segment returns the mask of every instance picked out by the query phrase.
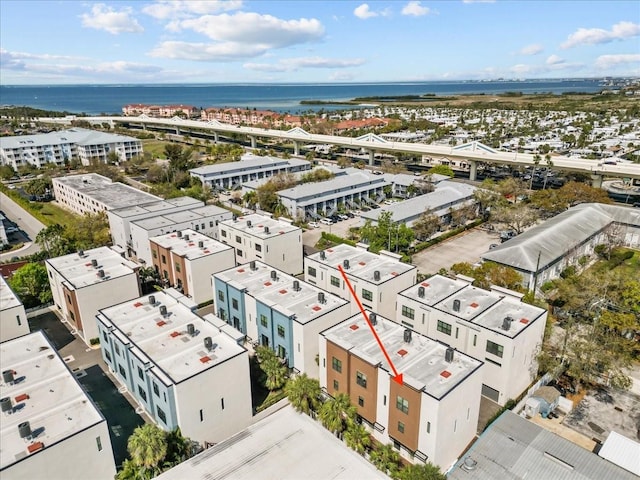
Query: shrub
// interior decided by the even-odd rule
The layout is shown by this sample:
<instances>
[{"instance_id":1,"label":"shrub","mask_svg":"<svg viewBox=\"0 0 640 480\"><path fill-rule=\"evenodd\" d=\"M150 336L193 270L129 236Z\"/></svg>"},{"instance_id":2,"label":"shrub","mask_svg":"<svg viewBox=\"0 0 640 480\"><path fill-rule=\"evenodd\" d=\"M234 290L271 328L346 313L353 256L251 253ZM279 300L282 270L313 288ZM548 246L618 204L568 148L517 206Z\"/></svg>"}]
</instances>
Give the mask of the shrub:
<instances>
[{"instance_id":1,"label":"shrub","mask_svg":"<svg viewBox=\"0 0 640 480\"><path fill-rule=\"evenodd\" d=\"M100 344L100 340L99 337L95 337L90 339L90 345L94 346Z\"/></svg>"},{"instance_id":2,"label":"shrub","mask_svg":"<svg viewBox=\"0 0 640 480\"><path fill-rule=\"evenodd\" d=\"M560 277L564 279L571 278L569 277L574 277L576 273L576 267L571 265L567 267L560 273Z\"/></svg>"},{"instance_id":3,"label":"shrub","mask_svg":"<svg viewBox=\"0 0 640 480\"><path fill-rule=\"evenodd\" d=\"M540 287L542 292L546 292L553 289L555 286L554 282L552 281L547 281Z\"/></svg>"},{"instance_id":4,"label":"shrub","mask_svg":"<svg viewBox=\"0 0 640 480\"><path fill-rule=\"evenodd\" d=\"M607 255L608 249L607 245L603 244L599 244L594 247L594 251L598 256L603 257Z\"/></svg>"}]
</instances>

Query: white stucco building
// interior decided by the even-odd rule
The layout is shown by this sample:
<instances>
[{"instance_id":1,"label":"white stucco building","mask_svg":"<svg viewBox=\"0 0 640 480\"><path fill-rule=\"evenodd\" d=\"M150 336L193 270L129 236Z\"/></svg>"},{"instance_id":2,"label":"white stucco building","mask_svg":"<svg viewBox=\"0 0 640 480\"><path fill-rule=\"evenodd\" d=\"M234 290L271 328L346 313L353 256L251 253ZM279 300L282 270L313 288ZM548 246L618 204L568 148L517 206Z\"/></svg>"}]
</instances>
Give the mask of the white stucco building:
<instances>
[{"instance_id":1,"label":"white stucco building","mask_svg":"<svg viewBox=\"0 0 640 480\"><path fill-rule=\"evenodd\" d=\"M0 343L26 334L30 331L24 306L22 302L12 290L7 283L4 277L0 274Z\"/></svg>"},{"instance_id":2,"label":"white stucco building","mask_svg":"<svg viewBox=\"0 0 640 480\"><path fill-rule=\"evenodd\" d=\"M72 328L89 345L91 338L98 338L98 333L95 316L99 309L127 300L138 297L140 293L138 273L139 265L124 258L109 247L101 247L50 259L45 262L55 305Z\"/></svg>"},{"instance_id":3,"label":"white stucco building","mask_svg":"<svg viewBox=\"0 0 640 480\"><path fill-rule=\"evenodd\" d=\"M102 356L116 378L129 392L160 428L169 431L179 427L183 435L207 446L217 443L244 429L251 423L252 410L248 352L241 344L245 336L214 316L210 322L200 317L184 304L181 297L175 298L164 291L138 298L101 310L98 316Z\"/></svg>"},{"instance_id":4,"label":"white stucco building","mask_svg":"<svg viewBox=\"0 0 640 480\"><path fill-rule=\"evenodd\" d=\"M28 480L40 478L74 480L97 479L112 480L116 473L116 469L107 422L41 330L18 338L0 343L0 357L2 361L2 382L0 386L1 409L0 438L0 477L7 480Z\"/></svg>"},{"instance_id":5,"label":"white stucco building","mask_svg":"<svg viewBox=\"0 0 640 480\"><path fill-rule=\"evenodd\" d=\"M233 247L236 251L236 259L239 264L255 260L266 263L286 273L295 275L301 273L303 269L303 255L302 232L301 228L293 225L289 222L281 219L274 219L264 215L256 214L251 214L220 222L218 226L218 235L219 240Z\"/></svg>"}]
</instances>

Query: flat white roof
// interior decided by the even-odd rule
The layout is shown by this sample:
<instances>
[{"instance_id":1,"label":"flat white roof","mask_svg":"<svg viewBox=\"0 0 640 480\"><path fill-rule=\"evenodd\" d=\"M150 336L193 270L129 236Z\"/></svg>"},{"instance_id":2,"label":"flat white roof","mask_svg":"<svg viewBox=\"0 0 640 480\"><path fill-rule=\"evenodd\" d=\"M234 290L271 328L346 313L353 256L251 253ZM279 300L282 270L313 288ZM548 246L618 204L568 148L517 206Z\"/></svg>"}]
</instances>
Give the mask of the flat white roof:
<instances>
[{"instance_id":1,"label":"flat white roof","mask_svg":"<svg viewBox=\"0 0 640 480\"><path fill-rule=\"evenodd\" d=\"M404 342L405 327L376 314L376 323L374 327L382 343L385 347L398 373L402 373L404 383L433 397L439 399L452 390L484 363L458 351L454 351L452 363L445 360L447 346L411 330L411 342ZM339 324L320 333L327 339L372 365L378 365L393 376L392 370L362 314L359 313Z\"/></svg>"},{"instance_id":2,"label":"flat white roof","mask_svg":"<svg viewBox=\"0 0 640 480\"><path fill-rule=\"evenodd\" d=\"M190 229L186 229L180 232L174 232L150 238L150 242L153 242L162 247L170 250L180 256L192 260L212 255L227 250L233 251L233 247L229 246L210 237Z\"/></svg>"},{"instance_id":3,"label":"flat white roof","mask_svg":"<svg viewBox=\"0 0 640 480\"><path fill-rule=\"evenodd\" d=\"M76 127L70 129L39 134L4 137L0 138L0 148L9 149L56 145L67 144L92 145L99 145L126 142L141 142L133 137L117 134L108 133Z\"/></svg>"},{"instance_id":4,"label":"flat white roof","mask_svg":"<svg viewBox=\"0 0 640 480\"><path fill-rule=\"evenodd\" d=\"M599 456L639 476L640 476L640 443L624 436L612 430L598 453Z\"/></svg>"},{"instance_id":5,"label":"flat white roof","mask_svg":"<svg viewBox=\"0 0 640 480\"><path fill-rule=\"evenodd\" d=\"M361 279L373 284L381 284L401 274L417 268L417 267L376 254L367 251L363 249L344 244L339 245L311 255L307 257L337 270L338 266L342 266L346 274L353 277ZM380 272L380 280L375 280L374 277L376 271ZM345 268L345 261L349 262L348 268Z\"/></svg>"},{"instance_id":6,"label":"flat white roof","mask_svg":"<svg viewBox=\"0 0 640 480\"><path fill-rule=\"evenodd\" d=\"M105 420L41 330L0 344L0 357L3 371L13 370L14 384L0 383L0 398L10 398L14 411L10 414L2 413L0 428L0 469L4 469L32 455L38 455L38 449L30 454L27 447L40 441L45 449ZM33 441L27 441L20 437L18 425L28 421L32 432Z\"/></svg>"},{"instance_id":7,"label":"flat white roof","mask_svg":"<svg viewBox=\"0 0 640 480\"><path fill-rule=\"evenodd\" d=\"M137 205L131 205L111 210L110 213L121 218L128 218L134 216L158 214L160 212L167 211L184 206L192 206L195 208L202 206L203 202L194 198L185 196L171 199L154 201L148 203Z\"/></svg>"},{"instance_id":8,"label":"flat white roof","mask_svg":"<svg viewBox=\"0 0 640 480\"><path fill-rule=\"evenodd\" d=\"M166 213L159 215L146 217L141 219L132 221L131 223L145 230L153 230L158 228L165 227L187 222L199 222L206 218L217 217L224 217L231 218L232 214L230 211L213 205L208 205L186 210Z\"/></svg>"},{"instance_id":9,"label":"flat white roof","mask_svg":"<svg viewBox=\"0 0 640 480\"><path fill-rule=\"evenodd\" d=\"M101 310L98 317L108 328L111 324L118 332L119 338L126 343L131 342L134 354L142 358L147 357L154 365L153 369L161 379L166 377L175 384L194 376L247 351L222 330L200 317L189 308L176 299L164 292L155 292L155 305L150 304L149 295ZM211 352L206 349L204 343L205 337L211 337L214 347ZM187 332L188 324L194 324L196 335L190 336ZM160 306L165 306L168 312L163 316L160 312Z\"/></svg>"},{"instance_id":10,"label":"flat white roof","mask_svg":"<svg viewBox=\"0 0 640 480\"><path fill-rule=\"evenodd\" d=\"M64 279L68 283L73 287L77 289L132 274L138 266L135 262L123 258L120 254L108 247L99 247L94 249L84 251L82 256L78 253L69 254L64 256L48 259L47 263L57 271ZM100 269L104 272L104 276L100 278L99 273ZM93 259L97 265L93 266Z\"/></svg>"},{"instance_id":11,"label":"flat white roof","mask_svg":"<svg viewBox=\"0 0 640 480\"><path fill-rule=\"evenodd\" d=\"M285 273L261 262L255 261L255 270L251 270L251 263L246 264L214 274L214 277L240 290L244 290L258 301L287 316L295 315L295 321L301 324L306 324L339 307L348 303L348 301ZM318 293L323 293L324 301L320 302ZM294 290L294 282L297 282L299 290ZM271 277L273 271L276 278Z\"/></svg>"},{"instance_id":12,"label":"flat white roof","mask_svg":"<svg viewBox=\"0 0 640 480\"><path fill-rule=\"evenodd\" d=\"M244 154L239 162L232 162L213 165L208 165L196 168L190 170L191 173L198 175L210 176L234 173L248 173L251 171L275 167L310 165L309 161L294 158L286 159L266 156L266 157Z\"/></svg>"},{"instance_id":13,"label":"flat white roof","mask_svg":"<svg viewBox=\"0 0 640 480\"><path fill-rule=\"evenodd\" d=\"M249 214L244 216L238 217L234 220L223 220L220 224L262 239L273 237L295 231L301 231L300 227L295 226L289 223L258 214Z\"/></svg>"},{"instance_id":14,"label":"flat white roof","mask_svg":"<svg viewBox=\"0 0 640 480\"><path fill-rule=\"evenodd\" d=\"M258 479L289 480L355 480L368 479L372 480L389 478L366 460L348 447L318 423L305 415L295 412L291 406L286 406L239 433L158 476L157 480L232 480L254 480Z\"/></svg>"},{"instance_id":15,"label":"flat white roof","mask_svg":"<svg viewBox=\"0 0 640 480\"><path fill-rule=\"evenodd\" d=\"M344 194L349 194L352 190L365 187L376 188L381 188L387 185L391 185L391 182L382 177L371 174L367 172L357 171L357 173L337 176L331 179L324 181L301 184L291 188L279 191L277 196L299 201L311 198L318 201L324 197L333 195L337 192Z\"/></svg>"},{"instance_id":16,"label":"flat white roof","mask_svg":"<svg viewBox=\"0 0 640 480\"><path fill-rule=\"evenodd\" d=\"M8 310L8 309L16 307L22 304L21 300L17 296L12 290L9 286L4 277L0 274L0 311Z\"/></svg>"}]
</instances>

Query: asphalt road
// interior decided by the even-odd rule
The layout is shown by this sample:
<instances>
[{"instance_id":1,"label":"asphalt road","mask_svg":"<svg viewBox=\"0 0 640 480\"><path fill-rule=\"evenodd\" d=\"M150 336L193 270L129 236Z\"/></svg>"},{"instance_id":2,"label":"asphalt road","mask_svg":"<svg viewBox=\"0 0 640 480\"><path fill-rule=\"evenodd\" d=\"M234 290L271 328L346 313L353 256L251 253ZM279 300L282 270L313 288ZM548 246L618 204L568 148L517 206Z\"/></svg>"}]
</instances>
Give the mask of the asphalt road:
<instances>
[{"instance_id":1,"label":"asphalt road","mask_svg":"<svg viewBox=\"0 0 640 480\"><path fill-rule=\"evenodd\" d=\"M0 254L0 260L4 261L16 256L20 257L37 253L40 249L38 245L33 242L40 231L46 227L43 224L10 198L4 194L0 192L0 208L8 219L16 223L21 230L23 239L21 241L25 241L25 246L21 249Z\"/></svg>"}]
</instances>

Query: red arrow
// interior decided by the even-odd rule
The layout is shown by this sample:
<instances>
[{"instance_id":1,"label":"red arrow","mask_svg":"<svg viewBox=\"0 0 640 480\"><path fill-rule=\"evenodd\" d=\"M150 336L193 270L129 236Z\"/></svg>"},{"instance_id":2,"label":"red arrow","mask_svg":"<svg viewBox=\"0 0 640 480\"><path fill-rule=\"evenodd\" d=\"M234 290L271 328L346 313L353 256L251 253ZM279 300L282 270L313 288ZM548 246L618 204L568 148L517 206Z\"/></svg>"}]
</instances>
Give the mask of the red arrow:
<instances>
[{"instance_id":1,"label":"red arrow","mask_svg":"<svg viewBox=\"0 0 640 480\"><path fill-rule=\"evenodd\" d=\"M355 300L361 312L374 336L378 344L394 374L393 380L400 385L403 385L403 373L398 373L393 363L372 324L359 298L355 292L341 265L337 265L339 270L348 287L351 294Z\"/></svg>"}]
</instances>

